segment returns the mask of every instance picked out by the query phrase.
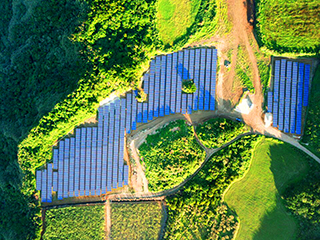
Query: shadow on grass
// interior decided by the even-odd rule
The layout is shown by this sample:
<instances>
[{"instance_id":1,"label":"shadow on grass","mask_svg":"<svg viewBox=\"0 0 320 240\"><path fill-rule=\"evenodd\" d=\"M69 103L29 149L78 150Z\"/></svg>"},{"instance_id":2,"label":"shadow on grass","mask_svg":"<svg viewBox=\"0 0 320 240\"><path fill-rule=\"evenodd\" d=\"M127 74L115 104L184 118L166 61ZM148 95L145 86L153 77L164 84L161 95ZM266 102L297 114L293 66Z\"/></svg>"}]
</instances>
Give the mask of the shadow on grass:
<instances>
[{"instance_id":1,"label":"shadow on grass","mask_svg":"<svg viewBox=\"0 0 320 240\"><path fill-rule=\"evenodd\" d=\"M281 240L288 239L294 239L298 233L299 224L286 208L285 206L285 202L282 198L283 193L284 193L289 185L296 184L307 175L308 167L308 163L306 160L306 156L298 150L291 146L285 143L286 144L272 144L269 151L271 160L271 165L270 169L273 174L274 182L276 189L276 204L271 212L268 212L262 219L259 230L255 234L253 238L254 240L263 239L277 239Z\"/></svg>"}]
</instances>

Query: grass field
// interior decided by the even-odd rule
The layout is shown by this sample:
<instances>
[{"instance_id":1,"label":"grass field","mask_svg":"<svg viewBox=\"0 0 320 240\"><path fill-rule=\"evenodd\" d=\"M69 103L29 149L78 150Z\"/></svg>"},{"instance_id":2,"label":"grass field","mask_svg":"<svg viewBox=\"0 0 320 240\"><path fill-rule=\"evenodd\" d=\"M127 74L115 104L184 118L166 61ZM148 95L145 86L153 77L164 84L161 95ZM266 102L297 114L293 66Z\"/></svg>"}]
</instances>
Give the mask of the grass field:
<instances>
[{"instance_id":1,"label":"grass field","mask_svg":"<svg viewBox=\"0 0 320 240\"><path fill-rule=\"evenodd\" d=\"M180 37L186 34L187 30L193 23L198 12L202 0L192 0L194 1L188 0L159 0L157 6L157 27L159 31L161 39L165 45L167 44L172 45L175 40Z\"/></svg>"},{"instance_id":2,"label":"grass field","mask_svg":"<svg viewBox=\"0 0 320 240\"><path fill-rule=\"evenodd\" d=\"M236 71L236 77L238 81L240 81L242 86L246 88L251 92L254 92L254 88L252 80L253 80L253 74L250 65L249 56L247 51L246 50L245 46L243 46L239 45L238 48L237 60Z\"/></svg>"},{"instance_id":3,"label":"grass field","mask_svg":"<svg viewBox=\"0 0 320 240\"><path fill-rule=\"evenodd\" d=\"M294 239L298 230L298 225L293 216L288 214L281 196L288 184L299 180L306 175L308 169L308 165L304 156L297 150L286 144L280 142L276 140L263 138L257 145L255 149L250 169L244 177L239 181L234 183L226 193L224 199L228 206L235 211L240 220L240 227L236 239L270 239L277 240Z\"/></svg>"},{"instance_id":4,"label":"grass field","mask_svg":"<svg viewBox=\"0 0 320 240\"><path fill-rule=\"evenodd\" d=\"M177 185L183 181L195 171L205 159L205 153L195 138L192 127L187 125L185 121L179 120L170 123L166 126L160 129L158 129L156 133L148 136L145 142L140 146L139 150L140 154L143 158L144 166L146 170L145 173L149 183L149 190L155 192L171 188Z\"/></svg>"},{"instance_id":5,"label":"grass field","mask_svg":"<svg viewBox=\"0 0 320 240\"><path fill-rule=\"evenodd\" d=\"M46 229L45 233L43 237L44 240L63 239L79 239L84 240L101 239L105 239L104 224L104 206L99 205L97 206L71 207L53 209L46 211L46 217L45 219Z\"/></svg>"},{"instance_id":6,"label":"grass field","mask_svg":"<svg viewBox=\"0 0 320 240\"><path fill-rule=\"evenodd\" d=\"M162 216L160 203L151 202L149 203L113 203L111 206L111 239L115 240L132 239L157 239L160 231L161 224L161 220Z\"/></svg>"}]
</instances>

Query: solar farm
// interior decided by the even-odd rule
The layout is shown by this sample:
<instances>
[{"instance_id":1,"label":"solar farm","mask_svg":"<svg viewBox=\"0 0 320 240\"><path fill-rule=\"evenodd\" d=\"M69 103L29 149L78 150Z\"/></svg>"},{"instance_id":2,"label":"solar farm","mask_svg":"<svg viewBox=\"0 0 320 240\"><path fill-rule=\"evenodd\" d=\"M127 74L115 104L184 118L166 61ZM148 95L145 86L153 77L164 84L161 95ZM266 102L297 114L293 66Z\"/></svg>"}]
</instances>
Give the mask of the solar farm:
<instances>
[{"instance_id":1,"label":"solar farm","mask_svg":"<svg viewBox=\"0 0 320 240\"><path fill-rule=\"evenodd\" d=\"M267 102L268 112L273 113L273 126L286 133L297 135L301 135L305 110L308 106L310 87L310 64L284 59L277 59L274 61L273 80L272 87L269 89Z\"/></svg>"},{"instance_id":2,"label":"solar farm","mask_svg":"<svg viewBox=\"0 0 320 240\"><path fill-rule=\"evenodd\" d=\"M36 171L36 188L41 191L41 202L53 202L53 192L55 192L58 200L70 197L91 196L106 194L114 189L128 185L129 181L129 165L124 160L125 135L137 129L137 123L147 123L155 118L177 113L190 114L194 111L203 110L215 111L216 72L217 62L217 50L213 48L199 48L197 49L188 49L170 54L156 57L151 61L149 70L143 77L143 89L148 97L147 102L137 102L136 97L136 91L128 92L124 98L117 98L110 102L99 107L98 112L98 126L76 128L74 136L65 138L59 142L58 147L53 149L53 162L47 164L45 169ZM197 89L193 94L182 93L182 81L192 79Z\"/></svg>"}]
</instances>

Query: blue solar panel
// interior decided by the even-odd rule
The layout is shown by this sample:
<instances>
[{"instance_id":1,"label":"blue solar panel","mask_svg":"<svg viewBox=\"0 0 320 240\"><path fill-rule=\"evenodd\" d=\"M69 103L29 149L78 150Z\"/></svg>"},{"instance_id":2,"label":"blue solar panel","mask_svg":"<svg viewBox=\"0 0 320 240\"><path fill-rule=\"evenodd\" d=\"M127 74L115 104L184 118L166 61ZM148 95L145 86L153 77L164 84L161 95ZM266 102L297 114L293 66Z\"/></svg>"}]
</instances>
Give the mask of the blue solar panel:
<instances>
[{"instance_id":1,"label":"blue solar panel","mask_svg":"<svg viewBox=\"0 0 320 240\"><path fill-rule=\"evenodd\" d=\"M80 191L80 196L84 196L85 182L85 170L86 150L86 128L81 128L81 134L80 145L81 143L80 152L80 187L79 185Z\"/></svg>"},{"instance_id":2,"label":"blue solar panel","mask_svg":"<svg viewBox=\"0 0 320 240\"><path fill-rule=\"evenodd\" d=\"M97 177L96 170L97 150L97 129L95 126L92 130L92 156L91 161L92 159L91 166L91 195L95 195L96 183L96 175Z\"/></svg>"},{"instance_id":3,"label":"blue solar panel","mask_svg":"<svg viewBox=\"0 0 320 240\"><path fill-rule=\"evenodd\" d=\"M41 190L41 171L39 170L37 171L36 172L36 190Z\"/></svg>"},{"instance_id":4,"label":"blue solar panel","mask_svg":"<svg viewBox=\"0 0 320 240\"><path fill-rule=\"evenodd\" d=\"M304 84L303 103L303 106L306 107L308 106L309 93L309 89L310 73L310 66L311 65L307 64L305 66Z\"/></svg>"},{"instance_id":5,"label":"blue solar panel","mask_svg":"<svg viewBox=\"0 0 320 240\"><path fill-rule=\"evenodd\" d=\"M291 94L291 87L292 69L292 63L293 62L289 61L287 63L286 83L286 87L285 100L285 117L284 132L289 133L290 121L290 112Z\"/></svg>"},{"instance_id":6,"label":"blue solar panel","mask_svg":"<svg viewBox=\"0 0 320 240\"><path fill-rule=\"evenodd\" d=\"M296 106L297 88L297 78L298 68L298 64L297 62L293 62L292 80L292 94L291 101L290 118L290 133L295 133L296 125Z\"/></svg>"},{"instance_id":7,"label":"blue solar panel","mask_svg":"<svg viewBox=\"0 0 320 240\"><path fill-rule=\"evenodd\" d=\"M183 63L183 59L184 59L183 55L183 51L179 51L178 54L178 63L175 67L177 71L177 86L176 84L177 92L177 100L175 112L178 113L182 112L181 111L181 101L182 95L181 97L182 91L182 81L183 67L184 69Z\"/></svg>"},{"instance_id":8,"label":"blue solar panel","mask_svg":"<svg viewBox=\"0 0 320 240\"><path fill-rule=\"evenodd\" d=\"M131 128L132 130L136 130L137 113L137 101L134 96L133 94L132 96L132 105L131 120Z\"/></svg>"},{"instance_id":9,"label":"blue solar panel","mask_svg":"<svg viewBox=\"0 0 320 240\"><path fill-rule=\"evenodd\" d=\"M47 167L47 179L48 177L47 182L47 202L52 202L52 164L48 164Z\"/></svg>"},{"instance_id":10,"label":"blue solar panel","mask_svg":"<svg viewBox=\"0 0 320 240\"><path fill-rule=\"evenodd\" d=\"M73 197L74 195L74 172L75 154L75 138L71 138L70 141L70 155L69 172L69 197Z\"/></svg>"},{"instance_id":11,"label":"blue solar panel","mask_svg":"<svg viewBox=\"0 0 320 240\"><path fill-rule=\"evenodd\" d=\"M161 68L160 75L161 73L160 84L160 104L159 102L160 108L159 115L162 116L164 116L165 108L165 100L166 92L165 94L166 84L166 56L161 56Z\"/></svg>"},{"instance_id":12,"label":"blue solar panel","mask_svg":"<svg viewBox=\"0 0 320 240\"><path fill-rule=\"evenodd\" d=\"M137 123L141 123L142 121L142 103L140 102L137 103L138 108L137 113Z\"/></svg>"},{"instance_id":13,"label":"blue solar panel","mask_svg":"<svg viewBox=\"0 0 320 240\"><path fill-rule=\"evenodd\" d=\"M296 134L300 135L301 133L301 127L302 115L303 93L303 88L304 70L304 64L300 62L299 67L298 85L297 106L297 111L296 128Z\"/></svg>"},{"instance_id":14,"label":"blue solar panel","mask_svg":"<svg viewBox=\"0 0 320 240\"><path fill-rule=\"evenodd\" d=\"M56 192L57 192L58 188L58 183L57 185L58 179L58 172L53 172L53 189L52 190Z\"/></svg>"},{"instance_id":15,"label":"blue solar panel","mask_svg":"<svg viewBox=\"0 0 320 240\"><path fill-rule=\"evenodd\" d=\"M154 117L158 117L159 115L159 111L160 93L160 75L161 57L159 56L157 57L156 58L156 62L155 79L155 85L154 102Z\"/></svg>"},{"instance_id":16,"label":"blue solar panel","mask_svg":"<svg viewBox=\"0 0 320 240\"><path fill-rule=\"evenodd\" d=\"M63 173L64 155L64 140L63 140L59 142L59 148L58 165L58 169L59 175L58 173L60 185L59 183L58 187L58 200L60 200L62 199L63 191L63 187L62 183L63 179Z\"/></svg>"},{"instance_id":17,"label":"blue solar panel","mask_svg":"<svg viewBox=\"0 0 320 240\"><path fill-rule=\"evenodd\" d=\"M79 196L79 192L80 174L79 176L80 170L80 143L81 131L78 127L76 130L75 137L76 137L75 144L75 173L74 184L75 196Z\"/></svg>"},{"instance_id":18,"label":"blue solar panel","mask_svg":"<svg viewBox=\"0 0 320 240\"><path fill-rule=\"evenodd\" d=\"M59 149L55 148L53 150L53 165L54 169L58 169L58 150Z\"/></svg>"},{"instance_id":19,"label":"blue solar panel","mask_svg":"<svg viewBox=\"0 0 320 240\"><path fill-rule=\"evenodd\" d=\"M69 163L70 145L70 139L66 138L65 141L64 158L64 162L63 185L63 197L66 198L68 197L68 188L69 170Z\"/></svg>"},{"instance_id":20,"label":"blue solar panel","mask_svg":"<svg viewBox=\"0 0 320 240\"><path fill-rule=\"evenodd\" d=\"M114 141L113 162L112 168L113 170L113 187L116 187L117 185L118 167L118 160L119 142L119 138L120 132L119 134L120 128L119 124L117 124L116 123L115 130ZM117 112L118 114L116 114L116 122L118 123L119 117L119 112ZM142 106L142 103L137 103L141 106ZM142 116L141 110L142 112L142 110L140 107L141 111L140 112Z\"/></svg>"},{"instance_id":21,"label":"blue solar panel","mask_svg":"<svg viewBox=\"0 0 320 240\"><path fill-rule=\"evenodd\" d=\"M128 185L128 165L124 165L124 185Z\"/></svg>"},{"instance_id":22,"label":"blue solar panel","mask_svg":"<svg viewBox=\"0 0 320 240\"><path fill-rule=\"evenodd\" d=\"M268 111L271 112L272 112L273 97L273 93L272 92L268 92Z\"/></svg>"},{"instance_id":23,"label":"blue solar panel","mask_svg":"<svg viewBox=\"0 0 320 240\"><path fill-rule=\"evenodd\" d=\"M277 60L275 62L275 69L274 86L274 95L273 112L273 126L276 127L278 126L278 110L279 92L279 84L280 78L279 80L280 75L279 74L280 66L280 62L281 61Z\"/></svg>"},{"instance_id":24,"label":"blue solar panel","mask_svg":"<svg viewBox=\"0 0 320 240\"><path fill-rule=\"evenodd\" d=\"M171 76L172 72L172 54L171 54L167 55L167 57L166 74L166 90L165 107L165 115L169 115L170 113L170 108L171 90L172 80Z\"/></svg>"},{"instance_id":25,"label":"blue solar panel","mask_svg":"<svg viewBox=\"0 0 320 240\"><path fill-rule=\"evenodd\" d=\"M194 73L195 57L195 50L193 49L192 48L189 52L189 73L190 79L194 79ZM191 114L193 108L194 100L194 94L190 94L190 97L188 97L188 113Z\"/></svg>"},{"instance_id":26,"label":"blue solar panel","mask_svg":"<svg viewBox=\"0 0 320 240\"><path fill-rule=\"evenodd\" d=\"M148 104L149 102L148 111L148 120L150 120L150 122L153 118L154 101L155 87L155 60L152 60L150 64L150 81L149 92Z\"/></svg>"},{"instance_id":27,"label":"blue solar panel","mask_svg":"<svg viewBox=\"0 0 320 240\"><path fill-rule=\"evenodd\" d=\"M212 67L210 71L211 71L211 73L210 78L211 76L210 85L210 104L209 102L210 107L209 107L211 111L215 110L215 97L216 79L216 64L217 58L216 49L212 49L212 62L211 67Z\"/></svg>"},{"instance_id":28,"label":"blue solar panel","mask_svg":"<svg viewBox=\"0 0 320 240\"><path fill-rule=\"evenodd\" d=\"M171 101L170 105L171 113L175 113L176 108L177 94L177 71L176 67L178 64L178 55L175 51L175 53L173 53L172 66L172 77L171 94Z\"/></svg>"},{"instance_id":29,"label":"blue solar panel","mask_svg":"<svg viewBox=\"0 0 320 240\"><path fill-rule=\"evenodd\" d=\"M42 202L47 202L47 176L46 171L47 173L46 169L42 171L42 175L41 180L42 178L41 190L42 188L41 193L41 198Z\"/></svg>"},{"instance_id":30,"label":"blue solar panel","mask_svg":"<svg viewBox=\"0 0 320 240\"><path fill-rule=\"evenodd\" d=\"M204 48L201 49L200 66L200 73L199 90L199 102L198 109L200 110L204 110L204 105L205 87L205 69L206 53L206 49Z\"/></svg>"},{"instance_id":31,"label":"blue solar panel","mask_svg":"<svg viewBox=\"0 0 320 240\"><path fill-rule=\"evenodd\" d=\"M127 108L126 117L126 124L125 129L126 127L126 131L129 135L131 128L131 113L132 109L131 111L132 102L131 104L132 99L132 95L131 93L127 93L126 98L126 110ZM152 93L151 91L151 93L150 96ZM150 101L150 98L149 99Z\"/></svg>"},{"instance_id":32,"label":"blue solar panel","mask_svg":"<svg viewBox=\"0 0 320 240\"><path fill-rule=\"evenodd\" d=\"M200 68L200 49L196 49L195 52L195 60L194 69L195 67L194 74L194 82L197 89L195 93L193 95L193 110L196 111L198 110L198 106L199 100L198 102L199 90L199 86Z\"/></svg>"},{"instance_id":33,"label":"blue solar panel","mask_svg":"<svg viewBox=\"0 0 320 240\"><path fill-rule=\"evenodd\" d=\"M279 129L280 130L282 131L284 128L284 110L285 104L284 100L285 94L285 86L286 68L286 60L282 59L281 62L280 82L280 87L279 100L280 98L279 107L279 117L278 121Z\"/></svg>"},{"instance_id":34,"label":"blue solar panel","mask_svg":"<svg viewBox=\"0 0 320 240\"><path fill-rule=\"evenodd\" d=\"M148 121L148 103L143 103L143 123L147 123Z\"/></svg>"}]
</instances>

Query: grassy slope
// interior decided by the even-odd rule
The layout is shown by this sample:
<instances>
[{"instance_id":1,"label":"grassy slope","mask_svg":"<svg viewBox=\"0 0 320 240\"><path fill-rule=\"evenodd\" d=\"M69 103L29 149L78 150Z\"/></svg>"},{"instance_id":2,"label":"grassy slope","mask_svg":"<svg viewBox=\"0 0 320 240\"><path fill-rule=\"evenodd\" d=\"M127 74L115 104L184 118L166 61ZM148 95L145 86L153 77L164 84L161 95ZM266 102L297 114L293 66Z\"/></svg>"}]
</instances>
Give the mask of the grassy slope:
<instances>
[{"instance_id":1,"label":"grassy slope","mask_svg":"<svg viewBox=\"0 0 320 240\"><path fill-rule=\"evenodd\" d=\"M288 145L279 142L275 140L263 138L256 148L253 157L250 169L244 178L232 185L225 195L225 201L231 208L235 210L239 217L240 221L240 228L236 239L293 239L297 232L297 225L293 217L287 214L285 207L280 196L290 182L299 179L306 174L308 168L307 163L302 154Z\"/></svg>"},{"instance_id":2,"label":"grassy slope","mask_svg":"<svg viewBox=\"0 0 320 240\"><path fill-rule=\"evenodd\" d=\"M200 6L201 1L199 0L192 1L188 0L181 0L183 1L175 0L159 0L157 6L157 24L159 31L160 37L165 45L167 44L172 45L175 40L182 35L186 34L188 28L192 25L194 21Z\"/></svg>"},{"instance_id":3,"label":"grassy slope","mask_svg":"<svg viewBox=\"0 0 320 240\"><path fill-rule=\"evenodd\" d=\"M112 226L111 227L111 239L150 239L157 239L160 230L161 214L161 206L157 203L124 203L120 204L112 204L111 215Z\"/></svg>"},{"instance_id":4,"label":"grassy slope","mask_svg":"<svg viewBox=\"0 0 320 240\"><path fill-rule=\"evenodd\" d=\"M89 239L105 239L104 226L104 206L86 206L84 207L71 207L55 209L48 210L46 213L46 229L45 233L43 237L44 240L49 239L80 239L84 240Z\"/></svg>"},{"instance_id":5,"label":"grassy slope","mask_svg":"<svg viewBox=\"0 0 320 240\"><path fill-rule=\"evenodd\" d=\"M184 120L178 120L160 129L154 134L148 136L145 143L140 146L139 151L144 160L146 171L146 176L149 182L149 190L154 191L159 191L172 188L180 183L184 180L196 170L204 160L205 156L205 152L201 148L193 134L192 126L187 126Z\"/></svg>"}]
</instances>

